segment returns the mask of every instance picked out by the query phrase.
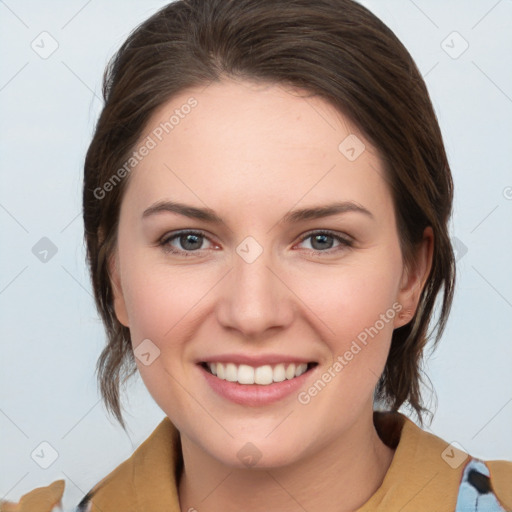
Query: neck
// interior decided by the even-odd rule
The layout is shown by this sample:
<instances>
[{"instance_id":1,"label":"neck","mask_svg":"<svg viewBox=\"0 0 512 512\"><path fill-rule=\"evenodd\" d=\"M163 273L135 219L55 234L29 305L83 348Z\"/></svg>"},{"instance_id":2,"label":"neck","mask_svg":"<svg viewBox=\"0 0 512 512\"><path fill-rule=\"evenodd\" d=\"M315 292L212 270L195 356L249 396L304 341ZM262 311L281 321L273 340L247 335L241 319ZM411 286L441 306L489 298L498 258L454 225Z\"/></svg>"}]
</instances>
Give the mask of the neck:
<instances>
[{"instance_id":1,"label":"neck","mask_svg":"<svg viewBox=\"0 0 512 512\"><path fill-rule=\"evenodd\" d=\"M362 418L340 437L318 450L311 456L286 466L267 468L234 468L223 464L206 453L186 437L182 436L184 467L179 483L179 497L181 511L213 512L220 510L227 512L246 510L253 512L267 512L271 511L290 512L302 509L311 512L347 512L356 510L366 502L380 486L393 458L394 451L383 443L375 430L372 413Z\"/></svg>"}]
</instances>

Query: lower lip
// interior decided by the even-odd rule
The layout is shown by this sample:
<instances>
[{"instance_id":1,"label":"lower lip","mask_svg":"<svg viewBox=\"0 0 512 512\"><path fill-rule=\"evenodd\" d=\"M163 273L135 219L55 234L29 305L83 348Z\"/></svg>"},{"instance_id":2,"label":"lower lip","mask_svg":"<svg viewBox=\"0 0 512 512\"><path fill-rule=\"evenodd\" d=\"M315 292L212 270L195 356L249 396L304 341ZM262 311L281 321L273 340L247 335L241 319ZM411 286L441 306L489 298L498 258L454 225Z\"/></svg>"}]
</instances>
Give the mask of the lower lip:
<instances>
[{"instance_id":1,"label":"lower lip","mask_svg":"<svg viewBox=\"0 0 512 512\"><path fill-rule=\"evenodd\" d=\"M270 404L278 401L298 391L316 368L316 366L310 369L298 377L292 379L266 385L246 385L228 381L217 377L206 370L202 365L198 365L200 370L208 383L214 391L223 397L235 403L248 406L260 406Z\"/></svg>"}]
</instances>

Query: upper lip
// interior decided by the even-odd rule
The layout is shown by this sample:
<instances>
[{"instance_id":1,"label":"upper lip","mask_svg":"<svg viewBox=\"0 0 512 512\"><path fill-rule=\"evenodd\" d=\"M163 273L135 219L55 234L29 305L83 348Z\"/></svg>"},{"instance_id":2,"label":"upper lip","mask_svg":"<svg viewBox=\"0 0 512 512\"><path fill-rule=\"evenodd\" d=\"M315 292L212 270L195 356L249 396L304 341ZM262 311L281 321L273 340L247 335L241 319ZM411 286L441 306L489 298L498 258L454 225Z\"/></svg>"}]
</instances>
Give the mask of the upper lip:
<instances>
[{"instance_id":1,"label":"upper lip","mask_svg":"<svg viewBox=\"0 0 512 512\"><path fill-rule=\"evenodd\" d=\"M267 365L286 364L298 364L316 362L315 360L295 356L272 354L263 354L256 356L251 356L239 354L220 354L218 355L206 357L202 359L198 359L196 363L232 363L237 365L244 364L255 367Z\"/></svg>"}]
</instances>

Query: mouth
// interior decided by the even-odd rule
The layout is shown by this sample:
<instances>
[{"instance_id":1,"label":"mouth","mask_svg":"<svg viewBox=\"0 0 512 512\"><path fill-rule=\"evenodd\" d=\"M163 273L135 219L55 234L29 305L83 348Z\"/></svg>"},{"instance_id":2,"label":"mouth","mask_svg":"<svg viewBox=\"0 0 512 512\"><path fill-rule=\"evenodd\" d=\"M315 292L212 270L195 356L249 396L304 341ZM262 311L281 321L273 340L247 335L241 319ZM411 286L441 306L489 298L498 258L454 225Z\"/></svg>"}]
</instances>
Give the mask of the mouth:
<instances>
[{"instance_id":1,"label":"mouth","mask_svg":"<svg viewBox=\"0 0 512 512\"><path fill-rule=\"evenodd\" d=\"M318 365L318 362L300 363L286 363L270 364L258 366L253 366L245 364L241 364L218 362L201 362L200 365L204 370L218 379L243 385L256 385L265 386L295 379L308 372Z\"/></svg>"}]
</instances>

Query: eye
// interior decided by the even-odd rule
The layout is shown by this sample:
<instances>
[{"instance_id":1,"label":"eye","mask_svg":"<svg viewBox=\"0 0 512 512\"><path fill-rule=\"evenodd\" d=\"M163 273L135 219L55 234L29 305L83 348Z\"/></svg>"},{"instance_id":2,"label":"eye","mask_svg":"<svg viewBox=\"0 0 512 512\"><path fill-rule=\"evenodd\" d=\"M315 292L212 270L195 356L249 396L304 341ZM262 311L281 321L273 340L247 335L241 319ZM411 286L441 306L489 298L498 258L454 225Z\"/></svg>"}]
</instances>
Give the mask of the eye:
<instances>
[{"instance_id":1,"label":"eye","mask_svg":"<svg viewBox=\"0 0 512 512\"><path fill-rule=\"evenodd\" d=\"M203 248L204 240L209 240L202 231L184 230L162 238L158 244L162 247L165 252L185 256L185 257L192 256L194 252L200 252L207 249ZM310 252L315 254L324 253L330 254L338 252L353 246L353 241L347 237L327 230L320 231L312 231L303 236L300 243L302 243L309 239L312 240ZM333 248L333 244L332 239L338 242L338 246ZM174 241L177 245L172 245Z\"/></svg>"},{"instance_id":2,"label":"eye","mask_svg":"<svg viewBox=\"0 0 512 512\"><path fill-rule=\"evenodd\" d=\"M170 236L164 237L158 244L163 247L165 252L187 256L191 255L192 252L200 252L202 249L203 242L208 239L204 233L200 231L187 230L178 232ZM176 247L171 244L174 240L180 245L182 249Z\"/></svg>"},{"instance_id":3,"label":"eye","mask_svg":"<svg viewBox=\"0 0 512 512\"><path fill-rule=\"evenodd\" d=\"M333 252L337 252L353 246L353 241L347 237L327 230L320 231L315 231L307 233L301 240L301 243L309 239L313 240L311 241L312 250L309 252L314 252L315 254L324 253L332 254ZM333 249L332 248L333 243L329 239L333 239L339 242L339 245Z\"/></svg>"}]
</instances>

